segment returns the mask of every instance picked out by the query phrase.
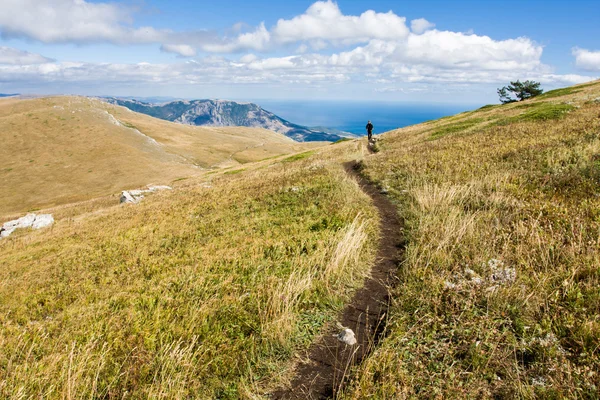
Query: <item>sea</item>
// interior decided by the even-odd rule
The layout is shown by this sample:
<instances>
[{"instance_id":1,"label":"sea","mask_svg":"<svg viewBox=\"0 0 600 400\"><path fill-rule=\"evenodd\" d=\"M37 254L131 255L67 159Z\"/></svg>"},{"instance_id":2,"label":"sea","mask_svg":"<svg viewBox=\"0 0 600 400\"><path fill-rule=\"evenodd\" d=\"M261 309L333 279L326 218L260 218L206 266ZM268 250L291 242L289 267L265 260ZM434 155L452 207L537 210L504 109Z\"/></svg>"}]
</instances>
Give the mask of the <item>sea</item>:
<instances>
[{"instance_id":1,"label":"sea","mask_svg":"<svg viewBox=\"0 0 600 400\"><path fill-rule=\"evenodd\" d=\"M482 105L470 104L416 103L386 102L340 101L274 100L261 100L255 102L265 109L290 122L300 125L311 127L325 127L360 135L366 134L365 127L369 119L374 126L374 133L380 133L402 127L408 126L478 108Z\"/></svg>"}]
</instances>

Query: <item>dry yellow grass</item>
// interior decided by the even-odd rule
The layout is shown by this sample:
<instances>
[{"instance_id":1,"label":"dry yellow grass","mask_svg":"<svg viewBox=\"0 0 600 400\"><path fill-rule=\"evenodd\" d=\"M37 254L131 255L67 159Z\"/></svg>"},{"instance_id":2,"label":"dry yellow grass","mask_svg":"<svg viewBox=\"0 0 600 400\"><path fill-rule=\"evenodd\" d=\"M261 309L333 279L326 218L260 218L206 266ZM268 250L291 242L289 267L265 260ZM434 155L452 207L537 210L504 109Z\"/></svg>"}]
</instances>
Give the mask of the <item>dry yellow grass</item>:
<instances>
[{"instance_id":1,"label":"dry yellow grass","mask_svg":"<svg viewBox=\"0 0 600 400\"><path fill-rule=\"evenodd\" d=\"M354 380L342 398L378 398L383 399L420 398L597 398L600 385L600 268L600 82L555 91L523 103L490 107L384 134L378 145L381 151L365 161L365 172L371 179L388 188L407 221L408 247L388 326L388 336L372 357L354 372Z\"/></svg>"},{"instance_id":2,"label":"dry yellow grass","mask_svg":"<svg viewBox=\"0 0 600 400\"><path fill-rule=\"evenodd\" d=\"M270 157L301 151L321 144L299 144L282 135L262 129L242 128L206 128L185 126L160 120L105 103L99 100L80 97L53 97L26 100L11 98L0 100L0 158L4 161L0 173L0 190L3 194L3 200L0 204L0 217L7 219L31 210L76 202L116 193L122 190L142 187L149 184L169 184L175 179L196 175L205 168L233 166Z\"/></svg>"},{"instance_id":3,"label":"dry yellow grass","mask_svg":"<svg viewBox=\"0 0 600 400\"><path fill-rule=\"evenodd\" d=\"M289 379L297 351L306 347L366 274L373 259L376 228L375 213L367 198L341 168L342 161L365 158L362 171L373 181L388 190L406 221L407 248L387 325L387 336L366 363L351 372L352 380L340 398L596 398L600 384L600 269L600 86L598 82L548 94L524 103L490 107L380 135L377 154L367 157L359 140L279 158L198 174L177 182L176 191L155 194L136 206L111 206L112 198L106 197L56 208L57 222L49 231L17 231L0 245L0 396L10 398L258 398ZM195 140L188 131L182 133L178 142L169 143L157 132L151 133L175 154ZM150 131L141 120L128 119L123 109L113 109L117 120ZM198 157L190 150L186 159Z\"/></svg>"},{"instance_id":4,"label":"dry yellow grass","mask_svg":"<svg viewBox=\"0 0 600 400\"><path fill-rule=\"evenodd\" d=\"M245 171L229 175L226 170L188 179L173 191L157 193L137 205L119 205L75 217L58 219L51 229L36 231L18 231L0 242L0 398L255 398L289 377L296 351L306 347L325 322L330 319L368 272L374 249L368 238L377 234L373 209L354 181L346 179L338 157L357 157L359 150L356 143L332 148L332 154L311 153L249 165Z\"/></svg>"}]
</instances>

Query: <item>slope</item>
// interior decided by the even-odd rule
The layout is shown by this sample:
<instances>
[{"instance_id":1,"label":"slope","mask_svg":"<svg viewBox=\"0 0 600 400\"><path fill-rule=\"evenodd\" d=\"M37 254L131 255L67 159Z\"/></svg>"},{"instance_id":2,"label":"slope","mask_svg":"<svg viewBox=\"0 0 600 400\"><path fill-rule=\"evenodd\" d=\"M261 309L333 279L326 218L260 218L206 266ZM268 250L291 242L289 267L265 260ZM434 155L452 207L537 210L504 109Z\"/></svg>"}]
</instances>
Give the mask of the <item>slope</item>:
<instances>
[{"instance_id":1,"label":"slope","mask_svg":"<svg viewBox=\"0 0 600 400\"><path fill-rule=\"evenodd\" d=\"M555 91L525 103L488 107L381 135L369 156L360 141L349 141L274 160L266 160L233 170L204 172L183 182L172 192L160 193L135 206L116 206L76 218L58 218L52 230L19 232L0 243L0 392L3 397L174 398L266 398L273 389L288 385L308 346L321 334L329 334L339 312L361 283L375 261L378 217L369 199L344 172L342 162L361 159L361 173L387 193L405 220L406 253L393 295L383 340L369 359L348 374L342 398L476 398L595 397L599 383L600 293L599 224L600 82Z\"/></svg>"},{"instance_id":2,"label":"slope","mask_svg":"<svg viewBox=\"0 0 600 400\"><path fill-rule=\"evenodd\" d=\"M347 179L338 159L360 156L360 145L356 143L297 154L280 160L269 160L232 171L211 171L182 182L172 191L158 193L136 205L118 205L78 218L58 218L51 231L19 231L0 242L0 379L0 398L33 397L58 398L71 397L112 398L248 398L263 393L287 380L293 371L295 350L306 347L326 321L330 321L368 272L375 251L369 238L376 235L375 211L354 180Z\"/></svg>"},{"instance_id":3,"label":"slope","mask_svg":"<svg viewBox=\"0 0 600 400\"><path fill-rule=\"evenodd\" d=\"M600 268L600 82L552 91L523 103L491 106L384 134L375 147L380 152L364 160L363 174L389 192L407 223L407 250L389 318L387 337L372 357L352 374L355 378L342 399L452 398L597 398L600 381Z\"/></svg>"},{"instance_id":4,"label":"slope","mask_svg":"<svg viewBox=\"0 0 600 400\"><path fill-rule=\"evenodd\" d=\"M253 103L241 103L224 100L207 100L175 101L158 105L146 103L140 101L114 98L106 98L108 102L126 107L132 110L159 118L184 124L199 126L240 126L264 128L280 133L300 142L321 141L338 141L343 136L325 131L298 125L285 120Z\"/></svg>"},{"instance_id":5,"label":"slope","mask_svg":"<svg viewBox=\"0 0 600 400\"><path fill-rule=\"evenodd\" d=\"M0 100L0 153L3 163L0 173L0 189L4 195L0 208L0 215L19 213L33 209L83 200L153 183L169 183L172 179L198 174L198 167L229 166L302 150L307 146L298 144L283 136L266 130L243 128L202 128L186 127L130 112L97 100L78 97L55 97L27 100L12 98Z\"/></svg>"}]
</instances>

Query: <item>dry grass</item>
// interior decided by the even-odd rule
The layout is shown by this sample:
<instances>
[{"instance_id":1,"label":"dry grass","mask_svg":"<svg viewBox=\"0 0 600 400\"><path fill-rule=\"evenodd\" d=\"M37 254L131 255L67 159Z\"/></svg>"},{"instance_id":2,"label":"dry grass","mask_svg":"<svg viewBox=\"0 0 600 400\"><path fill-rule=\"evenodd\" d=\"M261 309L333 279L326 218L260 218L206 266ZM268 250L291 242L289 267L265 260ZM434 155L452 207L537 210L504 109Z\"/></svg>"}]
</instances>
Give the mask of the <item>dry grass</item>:
<instances>
[{"instance_id":1,"label":"dry grass","mask_svg":"<svg viewBox=\"0 0 600 400\"><path fill-rule=\"evenodd\" d=\"M382 151L365 161L365 174L389 189L407 221L408 248L388 325L388 336L367 363L355 371L354 380L342 398L598 398L600 362L600 251L600 103L592 101L600 96L600 82L532 101L484 109L386 134L379 142Z\"/></svg>"},{"instance_id":2,"label":"dry grass","mask_svg":"<svg viewBox=\"0 0 600 400\"><path fill-rule=\"evenodd\" d=\"M0 173L0 190L3 194L3 200L0 204L0 218L7 219L28 211L87 200L150 184L168 184L179 178L197 175L204 168L233 166L270 157L297 152L323 144L299 144L282 135L262 129L240 128L208 128L185 126L142 115L93 99L78 97L54 97L29 100L10 98L0 100L0 158L4 161Z\"/></svg>"},{"instance_id":3,"label":"dry grass","mask_svg":"<svg viewBox=\"0 0 600 400\"><path fill-rule=\"evenodd\" d=\"M305 349L324 324L330 321L368 271L373 258L377 225L374 209L354 181L347 179L340 162L364 157L364 147L356 141L240 166L235 154L228 169L181 176L174 191L155 194L137 206L108 206L114 199L105 197L56 208L56 226L43 231L19 231L0 243L0 398L258 398L290 378L298 350ZM353 379L341 398L597 398L600 381L600 291L600 163L600 84L589 84L526 102L482 109L388 133L378 140L378 153L365 159L363 173L390 192L405 220L408 245L387 326L388 335L364 365L352 372ZM184 148L192 133L186 132L170 149ZM143 123L118 115L127 124Z\"/></svg>"},{"instance_id":4,"label":"dry grass","mask_svg":"<svg viewBox=\"0 0 600 400\"><path fill-rule=\"evenodd\" d=\"M16 232L0 244L0 398L257 398L289 377L296 352L306 347L324 324L333 317L368 271L374 252L372 242L364 239L376 235L376 220L373 207L354 182L346 179L338 157L355 157L358 145L352 143L329 154L317 154L292 162L269 161L248 166L247 170L233 176L220 172L184 181L175 191L157 193L136 206L124 205L59 220L51 230Z\"/></svg>"}]
</instances>

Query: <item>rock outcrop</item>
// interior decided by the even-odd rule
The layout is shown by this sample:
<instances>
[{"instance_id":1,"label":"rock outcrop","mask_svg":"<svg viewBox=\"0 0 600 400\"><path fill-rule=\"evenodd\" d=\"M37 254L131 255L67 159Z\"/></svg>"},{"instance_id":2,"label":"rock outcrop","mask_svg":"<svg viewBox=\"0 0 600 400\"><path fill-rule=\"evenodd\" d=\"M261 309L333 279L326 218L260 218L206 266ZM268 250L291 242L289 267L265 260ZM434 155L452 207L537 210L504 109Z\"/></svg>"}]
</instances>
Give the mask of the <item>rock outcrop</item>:
<instances>
[{"instance_id":1,"label":"rock outcrop","mask_svg":"<svg viewBox=\"0 0 600 400\"><path fill-rule=\"evenodd\" d=\"M0 238L8 237L10 235L17 229L24 228L40 229L52 225L54 222L54 217L50 214L42 214L38 215L31 213L25 216L15 220L9 221L3 224L0 230Z\"/></svg>"},{"instance_id":2,"label":"rock outcrop","mask_svg":"<svg viewBox=\"0 0 600 400\"><path fill-rule=\"evenodd\" d=\"M135 190L123 191L120 198L120 203L132 203L134 204L139 202L143 199L145 194L163 190L172 190L171 186L160 185L155 186L149 186L148 189L141 189Z\"/></svg>"}]
</instances>

